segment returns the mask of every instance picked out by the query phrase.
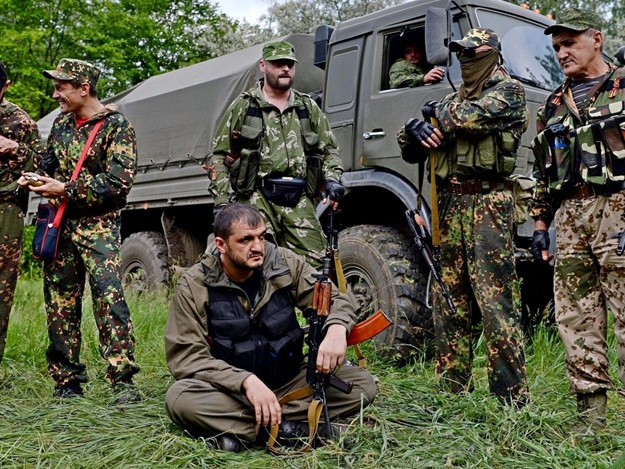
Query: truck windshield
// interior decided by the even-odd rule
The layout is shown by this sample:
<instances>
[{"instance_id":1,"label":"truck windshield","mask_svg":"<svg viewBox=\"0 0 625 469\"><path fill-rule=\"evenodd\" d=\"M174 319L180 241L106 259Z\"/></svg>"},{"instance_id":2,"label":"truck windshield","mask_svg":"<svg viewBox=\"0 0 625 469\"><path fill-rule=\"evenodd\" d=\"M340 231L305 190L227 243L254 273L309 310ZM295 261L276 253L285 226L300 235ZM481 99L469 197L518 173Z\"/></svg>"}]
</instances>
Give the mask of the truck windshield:
<instances>
[{"instance_id":1,"label":"truck windshield","mask_svg":"<svg viewBox=\"0 0 625 469\"><path fill-rule=\"evenodd\" d=\"M511 75L523 82L547 90L553 90L562 82L563 76L554 51L551 44L551 36L544 35L543 27L523 21L518 18L510 17L485 10L477 10L477 15L482 25L496 25L494 29L501 39L503 56L507 67Z\"/></svg>"}]
</instances>

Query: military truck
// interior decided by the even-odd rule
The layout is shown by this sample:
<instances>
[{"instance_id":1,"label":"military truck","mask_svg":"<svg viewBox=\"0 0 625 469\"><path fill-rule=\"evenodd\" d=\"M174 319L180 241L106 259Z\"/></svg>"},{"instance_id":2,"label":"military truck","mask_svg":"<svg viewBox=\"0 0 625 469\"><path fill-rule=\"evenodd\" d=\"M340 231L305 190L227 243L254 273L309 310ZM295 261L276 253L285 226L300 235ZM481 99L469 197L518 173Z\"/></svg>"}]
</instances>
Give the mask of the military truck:
<instances>
[{"instance_id":1,"label":"military truck","mask_svg":"<svg viewBox=\"0 0 625 469\"><path fill-rule=\"evenodd\" d=\"M393 320L393 326L376 338L378 344L402 352L421 347L431 334L430 273L420 262L405 222L405 209L415 207L418 194L418 168L401 160L395 134L409 117L418 117L425 101L440 99L461 83L458 61L447 54L444 40L461 38L471 27L488 27L496 31L502 40L503 55L511 74L525 85L530 115L535 116L537 108L562 77L548 37L542 31L554 21L501 0L417 0L343 22L334 27L320 26L314 35L293 34L284 38L295 45L298 61L294 86L301 91L322 96L322 105L338 140L345 170L342 181L347 190L336 222L340 226L339 251L349 287L362 306L363 317L381 307ZM257 62L261 55L262 44L152 78L113 98L135 127L138 140L139 161L137 178L122 216L122 256L126 287L154 288L169 283L172 270L191 266L206 248L212 225L212 199L207 189L209 181L206 169L214 130L225 109L238 94L253 85L259 76ZM389 89L388 72L391 65L402 53L401 43L406 36L414 36L427 46L428 61L446 66L446 80L416 88ZM526 309L540 312L551 295L550 271L525 261L532 231L529 225L518 226L519 273L523 274ZM533 158L528 146L535 133L532 122L523 138L516 172L530 174ZM429 186L425 183L422 215L430 219ZM48 116L39 126L45 131L55 116ZM317 212L325 224L324 205Z\"/></svg>"}]
</instances>

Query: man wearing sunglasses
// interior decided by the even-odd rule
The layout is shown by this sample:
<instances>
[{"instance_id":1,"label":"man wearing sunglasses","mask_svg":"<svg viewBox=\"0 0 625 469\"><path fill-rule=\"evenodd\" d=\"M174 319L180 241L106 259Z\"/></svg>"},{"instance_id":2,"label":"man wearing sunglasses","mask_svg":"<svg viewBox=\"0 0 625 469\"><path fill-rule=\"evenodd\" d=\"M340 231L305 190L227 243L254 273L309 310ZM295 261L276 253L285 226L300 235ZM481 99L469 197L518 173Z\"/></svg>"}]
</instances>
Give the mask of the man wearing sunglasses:
<instances>
[{"instance_id":1,"label":"man wearing sunglasses","mask_svg":"<svg viewBox=\"0 0 625 469\"><path fill-rule=\"evenodd\" d=\"M490 391L502 402L520 407L526 403L528 396L521 328L520 295L513 250L513 217L514 205L511 182L507 177L513 172L521 136L527 125L526 97L522 85L510 77L504 68L499 37L490 29L476 28L470 30L462 39L450 42L449 49L456 54L460 64L463 82L458 92L445 97L441 102L428 102L422 109L424 119L409 119L397 135L403 158L410 163L423 162L432 151L430 162L437 180L440 220L440 270L457 310L434 306L434 321L437 344L437 372L445 389L457 393L472 391L472 332L474 324L482 319L488 354L488 375ZM426 224L417 216L417 223Z\"/></svg>"}]
</instances>

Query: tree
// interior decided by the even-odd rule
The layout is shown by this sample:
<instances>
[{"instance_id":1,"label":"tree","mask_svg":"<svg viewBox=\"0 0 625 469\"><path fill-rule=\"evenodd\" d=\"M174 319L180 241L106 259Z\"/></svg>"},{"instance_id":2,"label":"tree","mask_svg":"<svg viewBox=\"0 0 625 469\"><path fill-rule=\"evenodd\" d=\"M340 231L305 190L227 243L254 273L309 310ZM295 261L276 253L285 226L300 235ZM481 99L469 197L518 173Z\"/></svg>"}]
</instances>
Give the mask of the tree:
<instances>
[{"instance_id":1,"label":"tree","mask_svg":"<svg viewBox=\"0 0 625 469\"><path fill-rule=\"evenodd\" d=\"M56 108L56 103L51 99L52 83L41 76L41 70L55 67L61 57L82 58L99 66L104 71L98 87L99 97L104 98L120 92L154 75L214 57L209 49L201 46L201 39L208 35L219 35L221 29L231 23L209 0L0 0L0 45L1 57L8 69L9 75L14 84L9 91L9 97L37 119Z\"/></svg>"}]
</instances>

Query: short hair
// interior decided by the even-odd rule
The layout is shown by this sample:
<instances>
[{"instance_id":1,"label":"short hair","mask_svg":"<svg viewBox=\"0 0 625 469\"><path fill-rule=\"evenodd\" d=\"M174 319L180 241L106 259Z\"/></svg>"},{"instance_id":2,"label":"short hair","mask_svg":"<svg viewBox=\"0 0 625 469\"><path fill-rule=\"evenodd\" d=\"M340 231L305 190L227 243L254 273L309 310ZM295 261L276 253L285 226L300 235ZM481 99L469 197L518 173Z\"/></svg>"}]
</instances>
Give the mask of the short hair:
<instances>
[{"instance_id":1,"label":"short hair","mask_svg":"<svg viewBox=\"0 0 625 469\"><path fill-rule=\"evenodd\" d=\"M89 91L89 95L95 98L97 98L97 92L96 88L89 83L85 82L81 82L80 80L76 79L72 80L67 80L71 85L74 89L76 89L80 88L83 83L87 83L90 87Z\"/></svg>"},{"instance_id":2,"label":"short hair","mask_svg":"<svg viewBox=\"0 0 625 469\"><path fill-rule=\"evenodd\" d=\"M0 61L0 88L4 87L6 83L8 78L7 74L6 69L2 61Z\"/></svg>"},{"instance_id":3,"label":"short hair","mask_svg":"<svg viewBox=\"0 0 625 469\"><path fill-rule=\"evenodd\" d=\"M254 207L248 204L232 203L221 209L215 218L213 230L216 237L226 239L233 234L233 226L236 221L250 227L255 228L259 226L263 223L263 219L261 213Z\"/></svg>"}]
</instances>

